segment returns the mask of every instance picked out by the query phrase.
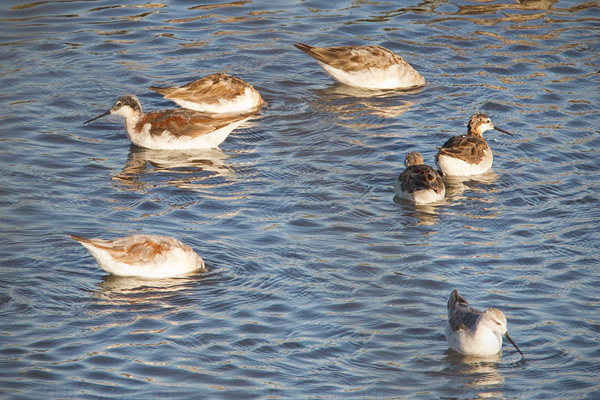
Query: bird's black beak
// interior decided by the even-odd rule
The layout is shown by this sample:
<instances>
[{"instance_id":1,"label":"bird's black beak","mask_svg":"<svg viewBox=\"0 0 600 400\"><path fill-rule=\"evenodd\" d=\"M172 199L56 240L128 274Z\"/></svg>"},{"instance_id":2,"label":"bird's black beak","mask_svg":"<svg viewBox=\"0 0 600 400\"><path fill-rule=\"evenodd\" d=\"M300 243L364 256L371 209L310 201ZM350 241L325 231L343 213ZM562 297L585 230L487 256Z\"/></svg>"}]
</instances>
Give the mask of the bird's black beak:
<instances>
[{"instance_id":1,"label":"bird's black beak","mask_svg":"<svg viewBox=\"0 0 600 400\"><path fill-rule=\"evenodd\" d=\"M515 136L511 133L507 131L500 128L494 126L494 128L492 129L499 131L508 135L512 137L513 137Z\"/></svg>"},{"instance_id":2,"label":"bird's black beak","mask_svg":"<svg viewBox=\"0 0 600 400\"><path fill-rule=\"evenodd\" d=\"M110 114L111 113L110 109L102 114L95 117L83 123L83 125L85 125L93 121Z\"/></svg>"},{"instance_id":3,"label":"bird's black beak","mask_svg":"<svg viewBox=\"0 0 600 400\"><path fill-rule=\"evenodd\" d=\"M510 342L517 350L521 355L523 358L524 356L524 355L513 340L512 340L507 332L504 336L510 341Z\"/></svg>"}]
</instances>

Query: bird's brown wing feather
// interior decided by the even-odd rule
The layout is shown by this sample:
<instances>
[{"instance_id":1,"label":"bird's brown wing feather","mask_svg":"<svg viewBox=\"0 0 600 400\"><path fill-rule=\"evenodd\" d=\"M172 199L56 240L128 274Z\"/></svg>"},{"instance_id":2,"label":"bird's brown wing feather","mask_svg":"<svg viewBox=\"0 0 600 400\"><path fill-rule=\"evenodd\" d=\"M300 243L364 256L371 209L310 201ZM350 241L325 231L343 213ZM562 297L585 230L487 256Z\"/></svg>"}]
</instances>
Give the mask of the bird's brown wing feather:
<instances>
[{"instance_id":1,"label":"bird's brown wing feather","mask_svg":"<svg viewBox=\"0 0 600 400\"><path fill-rule=\"evenodd\" d=\"M439 159L439 155L445 155L453 158L457 158L470 163L477 164L484 158L485 152L488 148L488 146L484 139L476 135L459 135L451 138L440 148L436 159Z\"/></svg>"},{"instance_id":2,"label":"bird's brown wing feather","mask_svg":"<svg viewBox=\"0 0 600 400\"><path fill-rule=\"evenodd\" d=\"M348 72L353 72L369 68L387 68L396 64L407 64L403 59L391 51L380 46L373 45L365 46L343 46L326 48L310 46L298 43L294 45L301 50L319 61L338 69Z\"/></svg>"},{"instance_id":3,"label":"bird's brown wing feather","mask_svg":"<svg viewBox=\"0 0 600 400\"><path fill-rule=\"evenodd\" d=\"M175 87L169 88L151 87L149 88L164 95L165 99L178 99L193 102L204 101L202 102L213 103L221 99L231 100L243 94L249 85L241 79L222 73L215 73L189 83L179 88Z\"/></svg>"},{"instance_id":4,"label":"bird's brown wing feather","mask_svg":"<svg viewBox=\"0 0 600 400\"><path fill-rule=\"evenodd\" d=\"M432 189L437 193L441 193L444 188L442 178L434 168L426 165L411 165L402 172L398 178L401 183L402 190L408 192L410 187L414 193L414 191L428 189Z\"/></svg>"},{"instance_id":5,"label":"bird's brown wing feather","mask_svg":"<svg viewBox=\"0 0 600 400\"><path fill-rule=\"evenodd\" d=\"M195 137L208 134L233 123L249 118L254 113L249 113L237 115L209 115L194 111L182 109L170 110L157 111L146 114L143 119L139 122L140 127L147 123L151 124L150 135L160 136L167 130L174 136L182 137L184 136Z\"/></svg>"}]
</instances>

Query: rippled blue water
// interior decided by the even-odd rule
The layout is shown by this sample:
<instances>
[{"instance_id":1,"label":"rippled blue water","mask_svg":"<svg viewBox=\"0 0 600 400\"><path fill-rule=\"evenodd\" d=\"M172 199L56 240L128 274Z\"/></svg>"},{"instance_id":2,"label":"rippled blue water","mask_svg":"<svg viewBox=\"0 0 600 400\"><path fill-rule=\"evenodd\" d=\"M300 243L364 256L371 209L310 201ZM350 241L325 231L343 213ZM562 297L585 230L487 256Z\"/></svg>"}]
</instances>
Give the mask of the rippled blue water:
<instances>
[{"instance_id":1,"label":"rippled blue water","mask_svg":"<svg viewBox=\"0 0 600 400\"><path fill-rule=\"evenodd\" d=\"M599 54L600 8L597 1L429 1L379 2L309 0L293 2L245 1L206 4L183 1L140 1L122 5L112 1L9 1L0 4L0 194L0 397L15 399L53 398L362 398L600 398L599 233ZM122 94L137 94L146 111L174 106L146 87L158 84L181 84L219 70L252 82L268 103L259 118L235 132L216 150L188 154L150 151L131 147L118 118L107 118L85 128L81 123L105 110ZM495 154L493 172L465 181L448 181L448 200L436 207L418 207L393 200L393 182L408 151L419 150L431 164L437 147L449 137L464 132L468 117L476 110L487 111L496 125L515 133L515 138L489 132L486 136ZM189 243L206 261L210 272L176 279L148 281L107 276L83 248L67 234L111 238L140 232L171 235ZM318 45L379 43L400 54L425 76L429 84L420 90L370 95L334 83L312 60L291 45L297 41ZM510 334L527 356L522 360L509 344L498 357L486 360L464 359L449 351L443 333L447 297L455 287L476 306L501 308L508 316Z\"/></svg>"}]
</instances>

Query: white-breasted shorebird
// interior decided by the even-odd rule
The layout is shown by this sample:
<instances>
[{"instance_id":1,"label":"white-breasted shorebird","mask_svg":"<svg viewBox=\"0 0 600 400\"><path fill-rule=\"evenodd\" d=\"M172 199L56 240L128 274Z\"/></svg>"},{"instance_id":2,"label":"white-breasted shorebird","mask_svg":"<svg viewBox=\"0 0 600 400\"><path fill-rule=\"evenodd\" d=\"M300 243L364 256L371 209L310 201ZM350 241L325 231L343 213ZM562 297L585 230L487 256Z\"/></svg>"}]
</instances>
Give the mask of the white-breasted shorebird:
<instances>
[{"instance_id":1,"label":"white-breasted shorebird","mask_svg":"<svg viewBox=\"0 0 600 400\"><path fill-rule=\"evenodd\" d=\"M418 204L426 204L441 200L445 195L445 186L441 176L432 166L424 165L422 155L417 152L411 152L406 155L405 162L406 169L402 171L396 180L394 187L396 196L400 198L414 202Z\"/></svg>"},{"instance_id":2,"label":"white-breasted shorebird","mask_svg":"<svg viewBox=\"0 0 600 400\"><path fill-rule=\"evenodd\" d=\"M464 355L479 356L487 356L497 354L501 349L503 340L502 336L506 337L522 356L525 356L510 337L507 331L507 323L505 315L498 309L494 308L489 308L482 312L470 306L466 300L454 289L451 293L447 304L448 310L448 317L445 328L445 333L447 341L451 349Z\"/></svg>"},{"instance_id":3,"label":"white-breasted shorebird","mask_svg":"<svg viewBox=\"0 0 600 400\"><path fill-rule=\"evenodd\" d=\"M476 113L470 119L467 134L455 136L449 139L439 150L436 156L436 164L442 173L449 176L468 176L480 174L485 172L491 168L493 161L493 154L487 143L482 136L483 132L492 129L514 136L510 133L493 125L489 117L483 113Z\"/></svg>"},{"instance_id":4,"label":"white-breasted shorebird","mask_svg":"<svg viewBox=\"0 0 600 400\"><path fill-rule=\"evenodd\" d=\"M425 79L408 63L398 55L387 49L377 45L355 46L343 46L326 48L320 47L315 47L300 43L295 43L294 46L316 59L320 66L334 79L342 84L369 89L401 89L425 85Z\"/></svg>"},{"instance_id":5,"label":"white-breasted shorebird","mask_svg":"<svg viewBox=\"0 0 600 400\"><path fill-rule=\"evenodd\" d=\"M209 113L237 113L250 111L258 109L264 102L258 91L251 85L239 78L223 73L215 73L189 83L181 87L163 87L151 86L150 89L162 94L165 98L173 101L181 107L192 110Z\"/></svg>"},{"instance_id":6,"label":"white-breasted shorebird","mask_svg":"<svg viewBox=\"0 0 600 400\"><path fill-rule=\"evenodd\" d=\"M123 116L126 120L125 124L127 135L132 143L141 147L159 150L178 150L214 148L223 142L233 130L252 117L255 113L227 115L209 115L190 110L180 109L172 109L156 111L144 114L140 103L136 96L126 95L120 97L108 111L85 122L83 125L110 114Z\"/></svg>"},{"instance_id":7,"label":"white-breasted shorebird","mask_svg":"<svg viewBox=\"0 0 600 400\"><path fill-rule=\"evenodd\" d=\"M193 249L179 240L171 237L156 235L133 235L112 240L96 239L88 239L72 235L71 238L81 243L91 254L96 260L102 269L111 274L119 276L131 276L147 278L164 278L181 275L193 272L205 272L206 268L203 260Z\"/></svg>"}]
</instances>

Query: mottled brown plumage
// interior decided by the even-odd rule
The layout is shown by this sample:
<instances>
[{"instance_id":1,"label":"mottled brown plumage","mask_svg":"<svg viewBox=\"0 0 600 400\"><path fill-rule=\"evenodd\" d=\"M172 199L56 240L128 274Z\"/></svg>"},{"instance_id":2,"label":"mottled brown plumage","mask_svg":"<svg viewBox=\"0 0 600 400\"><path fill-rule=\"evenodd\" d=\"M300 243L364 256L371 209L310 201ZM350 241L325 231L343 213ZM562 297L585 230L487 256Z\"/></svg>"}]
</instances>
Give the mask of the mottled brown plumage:
<instances>
[{"instance_id":1,"label":"mottled brown plumage","mask_svg":"<svg viewBox=\"0 0 600 400\"><path fill-rule=\"evenodd\" d=\"M512 134L493 125L490 119L486 114L480 113L476 113L470 118L467 130L467 134L455 136L446 141L439 150L436 156L436 163L439 168L445 175L458 176L467 176L480 174L491 168L493 161L493 154L487 143L482 136L483 132L490 129L494 129L512 136Z\"/></svg>"},{"instance_id":2,"label":"mottled brown plumage","mask_svg":"<svg viewBox=\"0 0 600 400\"><path fill-rule=\"evenodd\" d=\"M426 165L414 165L405 169L398 178L401 183L402 190L408 192L414 192L420 190L430 189L437 193L441 193L444 189L444 185L441 177L433 167Z\"/></svg>"},{"instance_id":3,"label":"mottled brown plumage","mask_svg":"<svg viewBox=\"0 0 600 400\"><path fill-rule=\"evenodd\" d=\"M302 43L295 43L294 46L317 60L326 72L332 77L343 84L370 89L397 89L425 85L425 80L414 68L398 55L379 45L353 46L343 46L326 48L310 46Z\"/></svg>"},{"instance_id":4,"label":"mottled brown plumage","mask_svg":"<svg viewBox=\"0 0 600 400\"><path fill-rule=\"evenodd\" d=\"M163 95L165 99L173 100L182 107L198 111L218 113L221 112L238 112L255 108L260 107L264 102L261 96L251 85L239 78L223 73L215 73L189 83L181 87L162 87L152 86L149 88Z\"/></svg>"},{"instance_id":5,"label":"mottled brown plumage","mask_svg":"<svg viewBox=\"0 0 600 400\"><path fill-rule=\"evenodd\" d=\"M85 122L86 124L109 114L122 115L126 120L125 126L127 134L132 143L141 147L160 150L182 150L212 148L216 147L225 140L229 133L256 114L258 110L235 114L208 114L186 109L171 109L144 113L138 99L132 95L126 95L120 97L108 111Z\"/></svg>"},{"instance_id":6,"label":"mottled brown plumage","mask_svg":"<svg viewBox=\"0 0 600 400\"><path fill-rule=\"evenodd\" d=\"M205 264L201 257L196 254L191 247L176 239L171 237L156 235L133 235L112 240L98 239L89 239L77 236L71 235L72 239L79 242L94 256L101 268L112 274L123 276L134 276L155 278L175 276L194 271L206 271Z\"/></svg>"},{"instance_id":7,"label":"mottled brown plumage","mask_svg":"<svg viewBox=\"0 0 600 400\"><path fill-rule=\"evenodd\" d=\"M423 158L419 152L410 152L406 157L405 161L406 169L398 176L395 188L396 195L401 198L423 204L433 202L439 200L445 196L445 186L441 176L435 169L430 166L423 164Z\"/></svg>"},{"instance_id":8,"label":"mottled brown plumage","mask_svg":"<svg viewBox=\"0 0 600 400\"><path fill-rule=\"evenodd\" d=\"M437 161L441 155L445 155L462 160L468 163L477 164L484 158L485 152L489 150L487 143L480 135L469 134L465 135L460 135L452 137L443 144L436 157Z\"/></svg>"},{"instance_id":9,"label":"mottled brown plumage","mask_svg":"<svg viewBox=\"0 0 600 400\"><path fill-rule=\"evenodd\" d=\"M252 114L233 115L223 116L202 114L196 111L179 109L170 109L146 113L136 124L136 129L141 130L146 124L150 124L149 134L153 136L159 136L167 132L172 135L178 137L195 137L208 134L240 120L250 117Z\"/></svg>"},{"instance_id":10,"label":"mottled brown plumage","mask_svg":"<svg viewBox=\"0 0 600 400\"><path fill-rule=\"evenodd\" d=\"M294 46L321 62L347 72L355 72L367 68L388 68L393 65L397 64L409 66L409 64L399 56L391 51L381 46L376 45L358 46L343 46L326 48L311 46L297 42Z\"/></svg>"}]
</instances>

